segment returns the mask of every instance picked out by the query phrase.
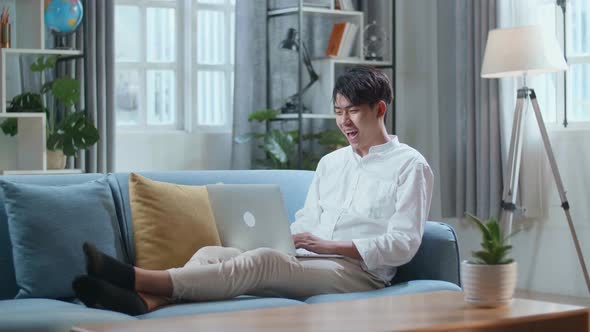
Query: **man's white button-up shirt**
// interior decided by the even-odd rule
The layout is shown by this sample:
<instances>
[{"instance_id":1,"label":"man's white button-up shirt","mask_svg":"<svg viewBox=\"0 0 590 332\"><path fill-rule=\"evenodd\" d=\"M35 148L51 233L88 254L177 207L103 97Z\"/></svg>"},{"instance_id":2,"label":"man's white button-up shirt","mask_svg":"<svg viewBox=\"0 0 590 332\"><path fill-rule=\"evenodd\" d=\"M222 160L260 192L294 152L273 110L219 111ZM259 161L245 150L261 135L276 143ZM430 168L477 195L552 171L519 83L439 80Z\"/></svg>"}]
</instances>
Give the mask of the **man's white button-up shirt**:
<instances>
[{"instance_id":1,"label":"man's white button-up shirt","mask_svg":"<svg viewBox=\"0 0 590 332\"><path fill-rule=\"evenodd\" d=\"M433 185L433 174L424 157L414 149L399 142L396 136L390 136L390 141L384 144L371 147L367 155L361 158L350 146L335 151L323 157L320 161L313 179L303 208L296 213L296 220L291 225L292 234L309 232L323 239L339 241L352 240L361 256L363 268L388 283L393 279L397 267L410 261L417 251L421 243L425 222L429 212Z\"/></svg>"}]
</instances>

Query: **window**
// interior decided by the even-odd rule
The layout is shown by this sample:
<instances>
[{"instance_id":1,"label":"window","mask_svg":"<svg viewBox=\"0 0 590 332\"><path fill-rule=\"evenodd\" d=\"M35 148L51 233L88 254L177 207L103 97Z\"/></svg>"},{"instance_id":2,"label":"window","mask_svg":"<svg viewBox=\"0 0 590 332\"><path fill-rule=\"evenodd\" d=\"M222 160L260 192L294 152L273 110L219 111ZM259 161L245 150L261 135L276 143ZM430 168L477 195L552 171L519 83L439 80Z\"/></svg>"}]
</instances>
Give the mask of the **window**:
<instances>
[{"instance_id":1,"label":"window","mask_svg":"<svg viewBox=\"0 0 590 332\"><path fill-rule=\"evenodd\" d=\"M228 124L231 119L233 104L234 60L235 0L199 0L194 15L193 29L196 33L193 54L193 85L197 97L196 106L198 110L197 123L201 126L223 126Z\"/></svg>"},{"instance_id":2,"label":"window","mask_svg":"<svg viewBox=\"0 0 590 332\"><path fill-rule=\"evenodd\" d=\"M567 57L569 68L567 75L567 113L569 122L586 122L590 123L590 1L586 0L571 0L567 3L566 16L566 37Z\"/></svg>"},{"instance_id":3,"label":"window","mask_svg":"<svg viewBox=\"0 0 590 332\"><path fill-rule=\"evenodd\" d=\"M118 126L141 129L189 129L192 117L196 119L196 124L203 127L230 128L233 101L234 43L235 0L116 0L115 13L115 101Z\"/></svg>"},{"instance_id":4,"label":"window","mask_svg":"<svg viewBox=\"0 0 590 332\"><path fill-rule=\"evenodd\" d=\"M586 0L567 0L566 5L566 15L565 20L560 6L556 6L556 33L562 48L566 50L568 69L564 74L555 75L557 84L557 113L552 121L545 120L562 126L565 120L563 107L567 107L567 119L568 127L581 127L586 128L590 126L590 2Z\"/></svg>"}]
</instances>

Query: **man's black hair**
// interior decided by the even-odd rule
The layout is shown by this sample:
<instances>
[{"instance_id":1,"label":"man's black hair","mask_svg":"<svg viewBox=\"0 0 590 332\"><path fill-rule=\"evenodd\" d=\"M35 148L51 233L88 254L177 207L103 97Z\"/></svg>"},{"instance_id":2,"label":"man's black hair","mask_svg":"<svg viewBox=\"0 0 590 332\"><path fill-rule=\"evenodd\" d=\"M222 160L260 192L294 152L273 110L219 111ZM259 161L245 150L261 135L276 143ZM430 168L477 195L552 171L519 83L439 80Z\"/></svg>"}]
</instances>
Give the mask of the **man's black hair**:
<instances>
[{"instance_id":1,"label":"man's black hair","mask_svg":"<svg viewBox=\"0 0 590 332\"><path fill-rule=\"evenodd\" d=\"M360 105L367 104L372 107L382 100L387 104L391 103L393 99L393 93L390 80L382 71L368 66L356 66L348 69L345 73L338 77L333 90L332 101L334 104L337 94L344 96L354 105Z\"/></svg>"}]
</instances>

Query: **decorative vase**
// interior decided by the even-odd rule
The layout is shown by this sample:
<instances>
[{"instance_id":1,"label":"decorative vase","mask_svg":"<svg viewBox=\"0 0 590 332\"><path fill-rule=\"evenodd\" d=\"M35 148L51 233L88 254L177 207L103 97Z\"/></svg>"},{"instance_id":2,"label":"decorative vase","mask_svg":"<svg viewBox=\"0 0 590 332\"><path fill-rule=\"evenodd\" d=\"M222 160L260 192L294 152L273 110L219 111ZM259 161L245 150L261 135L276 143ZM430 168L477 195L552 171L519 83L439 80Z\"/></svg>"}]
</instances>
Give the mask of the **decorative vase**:
<instances>
[{"instance_id":1,"label":"decorative vase","mask_svg":"<svg viewBox=\"0 0 590 332\"><path fill-rule=\"evenodd\" d=\"M46 153L47 159L47 169L51 169L55 170L64 169L66 165L66 157L63 152L62 150L57 150L53 151L49 149Z\"/></svg>"},{"instance_id":2,"label":"decorative vase","mask_svg":"<svg viewBox=\"0 0 590 332\"><path fill-rule=\"evenodd\" d=\"M466 302L478 307L496 307L508 304L512 301L515 289L517 276L517 263L513 262L508 264L489 265L483 264L474 264L464 260L461 264L461 280Z\"/></svg>"}]
</instances>

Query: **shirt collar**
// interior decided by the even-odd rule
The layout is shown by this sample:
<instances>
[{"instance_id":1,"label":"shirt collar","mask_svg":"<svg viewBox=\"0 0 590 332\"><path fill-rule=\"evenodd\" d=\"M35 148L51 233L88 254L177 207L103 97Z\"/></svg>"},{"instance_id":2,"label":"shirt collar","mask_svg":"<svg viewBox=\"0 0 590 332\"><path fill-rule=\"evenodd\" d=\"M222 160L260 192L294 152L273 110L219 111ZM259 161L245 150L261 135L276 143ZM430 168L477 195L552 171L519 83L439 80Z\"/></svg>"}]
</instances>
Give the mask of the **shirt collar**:
<instances>
[{"instance_id":1,"label":"shirt collar","mask_svg":"<svg viewBox=\"0 0 590 332\"><path fill-rule=\"evenodd\" d=\"M383 153L392 150L398 146L399 145L399 141L396 135L389 135L389 141L383 144L370 147L368 154L381 153Z\"/></svg>"},{"instance_id":2,"label":"shirt collar","mask_svg":"<svg viewBox=\"0 0 590 332\"><path fill-rule=\"evenodd\" d=\"M365 157L372 155L385 153L389 151L391 151L398 147L400 143L398 137L395 135L388 135L389 139L389 141L383 144L377 145L370 147L369 151ZM360 161L363 157L359 155L351 148L352 153L356 161Z\"/></svg>"}]
</instances>

